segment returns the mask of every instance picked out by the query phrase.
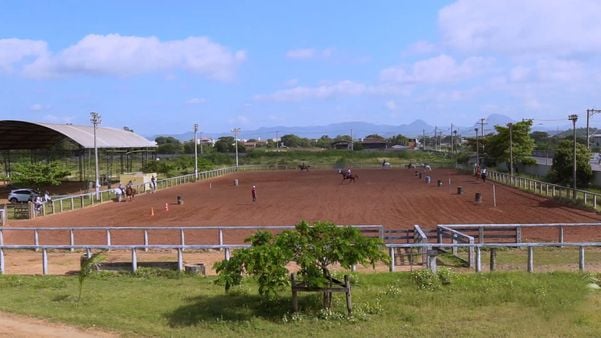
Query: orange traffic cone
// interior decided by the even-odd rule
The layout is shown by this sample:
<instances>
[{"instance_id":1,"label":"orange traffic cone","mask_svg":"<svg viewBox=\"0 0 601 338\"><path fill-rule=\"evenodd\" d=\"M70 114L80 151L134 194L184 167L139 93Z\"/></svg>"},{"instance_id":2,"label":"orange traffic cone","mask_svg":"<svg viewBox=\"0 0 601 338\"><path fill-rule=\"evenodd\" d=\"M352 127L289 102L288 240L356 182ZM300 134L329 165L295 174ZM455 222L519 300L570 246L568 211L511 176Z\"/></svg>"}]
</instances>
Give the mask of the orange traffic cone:
<instances>
[{"instance_id":1,"label":"orange traffic cone","mask_svg":"<svg viewBox=\"0 0 601 338\"><path fill-rule=\"evenodd\" d=\"M154 216L154 208L151 208L151 211L150 216Z\"/></svg>"},{"instance_id":2,"label":"orange traffic cone","mask_svg":"<svg viewBox=\"0 0 601 338\"><path fill-rule=\"evenodd\" d=\"M168 203L165 203L165 211L169 211Z\"/></svg>"}]
</instances>

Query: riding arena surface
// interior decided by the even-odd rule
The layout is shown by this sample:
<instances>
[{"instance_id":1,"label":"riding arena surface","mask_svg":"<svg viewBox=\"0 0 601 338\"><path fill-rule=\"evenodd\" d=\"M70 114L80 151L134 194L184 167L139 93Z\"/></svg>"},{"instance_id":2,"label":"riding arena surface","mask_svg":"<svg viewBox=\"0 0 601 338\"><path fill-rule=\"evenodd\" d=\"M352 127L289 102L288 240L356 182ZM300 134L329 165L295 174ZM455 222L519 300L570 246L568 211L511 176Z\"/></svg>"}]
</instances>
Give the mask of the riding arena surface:
<instances>
[{"instance_id":1,"label":"riding arena surface","mask_svg":"<svg viewBox=\"0 0 601 338\"><path fill-rule=\"evenodd\" d=\"M353 169L358 178L355 182L343 181L335 170L241 172L209 180L175 186L152 194L138 195L131 201L107 203L80 210L26 220L11 220L8 227L139 226L260 226L293 225L301 221L327 220L342 225L382 225L387 229L410 229L416 224L430 230L438 224L551 223L600 222L601 216L596 213L567 207L554 201L496 183L496 207L493 206L493 182L486 182L450 169L436 169L422 174L432 178L429 184L417 176L417 169L387 169ZM565 241L601 241L601 234L591 226L587 228L566 229ZM532 240L554 240L558 231L546 229L524 229L523 237ZM216 244L217 234L209 231L186 234L186 243ZM120 231L111 244L143 244L140 232ZM5 231L5 244L30 244L32 240L31 232L19 235L9 231ZM103 232L76 235L78 244L104 244L105 236ZM55 235L44 234L40 235L40 244L68 244L68 236L60 233ZM161 237L161 244L179 244L179 234L175 231L163 234L158 230L154 238ZM231 230L226 234L225 243L240 243L249 234ZM257 200L252 202L251 187L256 186ZM474 201L474 193L480 193L483 199L479 204ZM463 194L457 194L457 186L462 186ZM186 203L176 204L178 195ZM437 180L443 181L438 187Z\"/></svg>"}]
</instances>

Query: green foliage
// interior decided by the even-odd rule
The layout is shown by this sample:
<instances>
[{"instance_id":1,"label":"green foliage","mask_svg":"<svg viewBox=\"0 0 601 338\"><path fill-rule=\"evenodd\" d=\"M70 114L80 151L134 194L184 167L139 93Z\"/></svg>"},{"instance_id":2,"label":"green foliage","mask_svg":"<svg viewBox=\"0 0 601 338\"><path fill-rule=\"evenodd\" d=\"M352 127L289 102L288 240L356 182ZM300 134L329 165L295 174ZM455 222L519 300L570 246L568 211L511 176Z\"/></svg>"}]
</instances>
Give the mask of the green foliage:
<instances>
[{"instance_id":1,"label":"green foliage","mask_svg":"<svg viewBox=\"0 0 601 338\"><path fill-rule=\"evenodd\" d=\"M435 273L428 269L424 269L413 271L411 274L411 278L419 290L429 290L431 291L439 289L442 285L450 285L455 277L456 275L449 269L441 268Z\"/></svg>"},{"instance_id":2,"label":"green foliage","mask_svg":"<svg viewBox=\"0 0 601 338\"><path fill-rule=\"evenodd\" d=\"M64 165L58 162L52 162L48 164L42 163L22 163L15 163L11 175L11 183L17 185L24 185L33 186L38 188L44 185L59 185L64 178L71 174Z\"/></svg>"},{"instance_id":3,"label":"green foliage","mask_svg":"<svg viewBox=\"0 0 601 338\"><path fill-rule=\"evenodd\" d=\"M288 284L288 271L286 267L287 263L294 262L300 269L299 274L299 281L313 287L323 287L332 284L331 266L337 264L346 269L350 269L354 264L374 264L378 261L387 262L388 257L382 250L382 242L378 239L363 236L359 230L351 227L338 227L330 222L316 222L312 224L302 221L295 226L295 230L285 231L275 236L270 233L259 231L247 240L251 244L250 248L236 250L229 261L225 260L215 264L215 269L219 275L218 282L224 284L226 292L233 286L240 285L244 273L255 277L259 285L259 295L270 299L277 295L277 291Z\"/></svg>"},{"instance_id":4,"label":"green foliage","mask_svg":"<svg viewBox=\"0 0 601 338\"><path fill-rule=\"evenodd\" d=\"M497 133L487 137L486 154L496 162L505 162L509 167L510 161L510 153L512 153L514 165L526 162L531 159L531 154L535 147L534 139L529 134L532 124L532 120L527 120L514 123L506 127L497 125L495 128ZM510 148L510 137L512 142ZM511 138L510 135L510 127L511 129Z\"/></svg>"},{"instance_id":5,"label":"green foliage","mask_svg":"<svg viewBox=\"0 0 601 338\"><path fill-rule=\"evenodd\" d=\"M79 288L78 298L78 302L81 300L84 282L90 275L94 270L98 264L102 262L106 257L101 251L97 253L93 253L91 257L84 260L82 262L80 270L78 274Z\"/></svg>"},{"instance_id":6,"label":"green foliage","mask_svg":"<svg viewBox=\"0 0 601 338\"><path fill-rule=\"evenodd\" d=\"M573 140L564 140L559 145L555 153L552 166L549 175L549 179L551 182L566 185L573 185L573 158L574 148ZM576 165L577 169L576 174L577 186L582 187L588 186L593 176L592 170L589 162L590 154L585 145L578 143L576 145Z\"/></svg>"},{"instance_id":7,"label":"green foliage","mask_svg":"<svg viewBox=\"0 0 601 338\"><path fill-rule=\"evenodd\" d=\"M180 141L173 137L166 137L162 136L156 138L155 141L158 145L157 152L161 154L178 154L183 152L183 146Z\"/></svg>"}]
</instances>

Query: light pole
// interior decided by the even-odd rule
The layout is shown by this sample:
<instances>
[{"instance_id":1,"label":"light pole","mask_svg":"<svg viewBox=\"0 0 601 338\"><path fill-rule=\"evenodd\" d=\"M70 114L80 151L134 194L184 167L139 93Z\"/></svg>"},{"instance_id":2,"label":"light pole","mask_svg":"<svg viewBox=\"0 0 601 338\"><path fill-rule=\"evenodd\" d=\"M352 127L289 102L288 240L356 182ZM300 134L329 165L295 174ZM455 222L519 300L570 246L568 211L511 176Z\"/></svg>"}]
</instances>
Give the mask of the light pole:
<instances>
[{"instance_id":1,"label":"light pole","mask_svg":"<svg viewBox=\"0 0 601 338\"><path fill-rule=\"evenodd\" d=\"M476 158L476 163L479 167L479 149L478 132L478 128L475 128L476 138L476 151L477 149Z\"/></svg>"},{"instance_id":2,"label":"light pole","mask_svg":"<svg viewBox=\"0 0 601 338\"><path fill-rule=\"evenodd\" d=\"M194 150L195 160L194 164L195 180L198 180L198 154L197 147L198 143L197 134L198 128L198 124L195 123L194 126Z\"/></svg>"},{"instance_id":3,"label":"light pole","mask_svg":"<svg viewBox=\"0 0 601 338\"><path fill-rule=\"evenodd\" d=\"M101 117L99 113L95 112L90 112L90 121L92 122L93 126L94 151L95 153L95 183L96 199L100 199L100 195L99 168L98 158L97 137L97 128L101 121Z\"/></svg>"},{"instance_id":4,"label":"light pole","mask_svg":"<svg viewBox=\"0 0 601 338\"><path fill-rule=\"evenodd\" d=\"M576 182L577 176L577 171L576 150L576 129L575 127L578 117L575 113L571 115L567 118L573 122L573 199L576 199L576 192L577 186Z\"/></svg>"},{"instance_id":5,"label":"light pole","mask_svg":"<svg viewBox=\"0 0 601 338\"><path fill-rule=\"evenodd\" d=\"M452 144L452 152L455 153L455 148L454 143L455 145L455 140L457 140L457 130L455 130L453 131L454 137Z\"/></svg>"},{"instance_id":6,"label":"light pole","mask_svg":"<svg viewBox=\"0 0 601 338\"><path fill-rule=\"evenodd\" d=\"M510 176L513 177L514 170L513 169L513 163L512 144L512 128L513 124L511 123L508 124L509 128L509 135L510 161Z\"/></svg>"},{"instance_id":7,"label":"light pole","mask_svg":"<svg viewBox=\"0 0 601 338\"><path fill-rule=\"evenodd\" d=\"M234 132L235 138L235 153L236 163L236 167L237 169L239 165L238 156L238 135L240 131L240 128L234 128L232 131Z\"/></svg>"}]
</instances>

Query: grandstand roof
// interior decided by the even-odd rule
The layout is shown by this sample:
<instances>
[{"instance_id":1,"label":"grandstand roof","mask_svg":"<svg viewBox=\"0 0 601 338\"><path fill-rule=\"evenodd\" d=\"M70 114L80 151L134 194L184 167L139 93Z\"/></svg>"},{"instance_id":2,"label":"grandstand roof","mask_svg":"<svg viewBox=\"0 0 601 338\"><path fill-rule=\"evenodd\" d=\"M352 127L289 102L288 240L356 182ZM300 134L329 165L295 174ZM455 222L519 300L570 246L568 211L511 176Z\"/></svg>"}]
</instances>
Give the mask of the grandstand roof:
<instances>
[{"instance_id":1,"label":"grandstand roof","mask_svg":"<svg viewBox=\"0 0 601 338\"><path fill-rule=\"evenodd\" d=\"M49 148L58 143L66 138L70 139L84 148L94 148L94 131L92 126L85 126L66 124L35 123L31 122L10 120L2 120L0 123L0 150L15 149L38 149ZM152 148L157 147L156 143L130 131L122 129L102 127L98 126L96 130L96 142L98 148Z\"/></svg>"}]
</instances>

